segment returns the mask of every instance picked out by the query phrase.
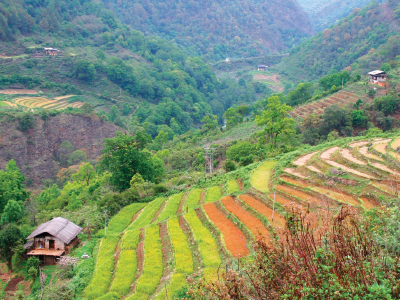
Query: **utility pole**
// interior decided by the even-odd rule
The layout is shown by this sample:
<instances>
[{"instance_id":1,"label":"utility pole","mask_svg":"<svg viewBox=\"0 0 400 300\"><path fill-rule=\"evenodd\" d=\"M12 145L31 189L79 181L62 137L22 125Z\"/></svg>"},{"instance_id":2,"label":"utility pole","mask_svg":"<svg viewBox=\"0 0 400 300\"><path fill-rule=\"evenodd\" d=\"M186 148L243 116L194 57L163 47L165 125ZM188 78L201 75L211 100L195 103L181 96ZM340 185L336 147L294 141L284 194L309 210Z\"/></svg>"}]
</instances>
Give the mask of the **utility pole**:
<instances>
[{"instance_id":1,"label":"utility pole","mask_svg":"<svg viewBox=\"0 0 400 300\"><path fill-rule=\"evenodd\" d=\"M210 174L212 178L213 172L213 154L215 150L214 148L206 147L204 147L206 159L205 160L205 177L207 177L207 174Z\"/></svg>"},{"instance_id":2,"label":"utility pole","mask_svg":"<svg viewBox=\"0 0 400 300\"><path fill-rule=\"evenodd\" d=\"M105 239L107 236L107 212L108 214L107 210L104 211L105 219Z\"/></svg>"}]
</instances>

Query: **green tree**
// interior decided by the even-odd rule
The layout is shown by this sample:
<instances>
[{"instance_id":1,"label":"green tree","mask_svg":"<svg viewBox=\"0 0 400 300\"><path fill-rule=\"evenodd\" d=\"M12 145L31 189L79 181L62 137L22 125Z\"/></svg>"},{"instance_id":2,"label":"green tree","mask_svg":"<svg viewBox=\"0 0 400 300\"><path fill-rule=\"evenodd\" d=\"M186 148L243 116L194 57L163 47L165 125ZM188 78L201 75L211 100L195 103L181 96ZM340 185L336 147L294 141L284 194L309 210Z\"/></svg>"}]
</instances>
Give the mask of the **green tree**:
<instances>
[{"instance_id":1,"label":"green tree","mask_svg":"<svg viewBox=\"0 0 400 300\"><path fill-rule=\"evenodd\" d=\"M2 214L1 220L1 224L12 223L14 223L20 220L24 214L24 209L22 205L18 202L12 199L10 199L4 209L3 216Z\"/></svg>"},{"instance_id":2,"label":"green tree","mask_svg":"<svg viewBox=\"0 0 400 300\"><path fill-rule=\"evenodd\" d=\"M100 166L102 170L109 170L112 174L109 182L119 191L122 191L130 187L130 181L135 174L139 173L145 180L153 182L164 173L164 168L157 165L157 162L154 161L151 153L145 150L140 151L135 137L117 132L117 136L110 139L105 139L103 154Z\"/></svg>"},{"instance_id":3,"label":"green tree","mask_svg":"<svg viewBox=\"0 0 400 300\"><path fill-rule=\"evenodd\" d=\"M96 70L94 65L92 62L83 60L79 60L76 65L75 68L75 72L74 70L75 77L81 80L89 82L92 82L96 74Z\"/></svg>"},{"instance_id":4,"label":"green tree","mask_svg":"<svg viewBox=\"0 0 400 300\"><path fill-rule=\"evenodd\" d=\"M30 113L24 113L18 117L19 127L19 128L21 131L25 131L33 128L35 124L35 120L34 116Z\"/></svg>"},{"instance_id":5,"label":"green tree","mask_svg":"<svg viewBox=\"0 0 400 300\"><path fill-rule=\"evenodd\" d=\"M255 121L258 126L265 126L264 132L268 141L275 145L277 137L281 134L289 134L287 135L295 134L294 123L293 117L292 119L288 114L293 108L285 104L281 104L280 100L278 96L273 96L267 99L268 103L265 109L260 116L256 116Z\"/></svg>"},{"instance_id":6,"label":"green tree","mask_svg":"<svg viewBox=\"0 0 400 300\"><path fill-rule=\"evenodd\" d=\"M11 224L6 225L0 232L0 257L4 259L6 262L9 269L9 270L13 270L12 259L15 250L14 250L16 245L22 240L22 235L20 230L16 225L11 223Z\"/></svg>"},{"instance_id":7,"label":"green tree","mask_svg":"<svg viewBox=\"0 0 400 300\"><path fill-rule=\"evenodd\" d=\"M215 115L211 116L213 117L211 119L208 115L204 117L201 122L204 123L203 128L204 129L212 131L218 128L218 117Z\"/></svg>"},{"instance_id":8,"label":"green tree","mask_svg":"<svg viewBox=\"0 0 400 300\"><path fill-rule=\"evenodd\" d=\"M6 170L0 170L0 213L2 212L7 204L11 199L19 202L23 202L29 197L29 193L27 192L23 183L25 181L25 177L23 175L19 170L14 160L10 160L6 167Z\"/></svg>"},{"instance_id":9,"label":"green tree","mask_svg":"<svg viewBox=\"0 0 400 300\"><path fill-rule=\"evenodd\" d=\"M67 163L71 166L72 165L76 165L82 162L88 161L87 160L87 156L85 152L81 150L77 150L73 152L68 159Z\"/></svg>"},{"instance_id":10,"label":"green tree","mask_svg":"<svg viewBox=\"0 0 400 300\"><path fill-rule=\"evenodd\" d=\"M389 63L386 63L382 64L382 65L380 69L385 72L387 73L388 72L391 70L391 67Z\"/></svg>"},{"instance_id":11,"label":"green tree","mask_svg":"<svg viewBox=\"0 0 400 300\"><path fill-rule=\"evenodd\" d=\"M111 122L115 122L114 121L118 116L119 118L120 112L117 106L113 105L110 110L109 115L108 113L108 118Z\"/></svg>"},{"instance_id":12,"label":"green tree","mask_svg":"<svg viewBox=\"0 0 400 300\"><path fill-rule=\"evenodd\" d=\"M350 114L352 118L352 123L354 127L363 128L367 126L368 122L368 118L369 117L365 116L364 111L360 110L352 110Z\"/></svg>"},{"instance_id":13,"label":"green tree","mask_svg":"<svg viewBox=\"0 0 400 300\"><path fill-rule=\"evenodd\" d=\"M158 144L162 147L168 140L168 133L163 131L164 130L161 130L154 140L154 143Z\"/></svg>"},{"instance_id":14,"label":"green tree","mask_svg":"<svg viewBox=\"0 0 400 300\"><path fill-rule=\"evenodd\" d=\"M238 124L238 123L243 121L243 117L242 115L238 113L236 109L231 107L223 114L223 118L226 120L226 124L227 128L231 128Z\"/></svg>"},{"instance_id":15,"label":"green tree","mask_svg":"<svg viewBox=\"0 0 400 300\"><path fill-rule=\"evenodd\" d=\"M96 173L93 167L90 163L85 163L84 165L80 167L79 172L76 172L78 173L72 175L73 179L76 181L78 181L85 184L87 186L91 185L90 184L90 181L95 178L96 174Z\"/></svg>"}]
</instances>

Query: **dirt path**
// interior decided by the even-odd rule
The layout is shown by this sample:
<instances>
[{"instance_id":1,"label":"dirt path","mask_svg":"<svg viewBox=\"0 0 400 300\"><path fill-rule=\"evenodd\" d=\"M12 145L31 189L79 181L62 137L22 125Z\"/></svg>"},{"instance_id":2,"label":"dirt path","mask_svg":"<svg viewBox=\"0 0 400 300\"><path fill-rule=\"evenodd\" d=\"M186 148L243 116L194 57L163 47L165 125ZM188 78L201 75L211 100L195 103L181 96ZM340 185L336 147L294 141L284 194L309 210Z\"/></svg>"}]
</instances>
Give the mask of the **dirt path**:
<instances>
[{"instance_id":1,"label":"dirt path","mask_svg":"<svg viewBox=\"0 0 400 300\"><path fill-rule=\"evenodd\" d=\"M305 179L306 179L306 177L300 173L295 170L296 169L290 168L285 168L283 171L291 175L293 175L300 178Z\"/></svg>"},{"instance_id":2,"label":"dirt path","mask_svg":"<svg viewBox=\"0 0 400 300\"><path fill-rule=\"evenodd\" d=\"M346 159L354 163L361 165L366 165L366 163L362 161L361 161L354 157L349 149L348 149L345 148L340 150L341 155Z\"/></svg>"},{"instance_id":3,"label":"dirt path","mask_svg":"<svg viewBox=\"0 0 400 300\"><path fill-rule=\"evenodd\" d=\"M320 156L321 159L327 160L331 159L331 157L335 151L336 152L338 149L339 151L339 147L334 147L332 148L331 148L323 152Z\"/></svg>"}]
</instances>

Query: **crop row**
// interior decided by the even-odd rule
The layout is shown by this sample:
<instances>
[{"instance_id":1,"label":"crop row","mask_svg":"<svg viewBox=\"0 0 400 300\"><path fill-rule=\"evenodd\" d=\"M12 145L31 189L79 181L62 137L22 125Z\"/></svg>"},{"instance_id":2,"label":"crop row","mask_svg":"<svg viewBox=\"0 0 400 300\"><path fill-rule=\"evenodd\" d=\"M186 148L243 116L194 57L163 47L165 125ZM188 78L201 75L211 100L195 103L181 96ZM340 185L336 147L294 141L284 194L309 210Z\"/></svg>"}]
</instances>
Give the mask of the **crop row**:
<instances>
[{"instance_id":1,"label":"crop row","mask_svg":"<svg viewBox=\"0 0 400 300\"><path fill-rule=\"evenodd\" d=\"M224 197L221 201L224 206L228 211L234 215L252 232L253 236L257 238L261 237L267 239L265 240L270 240L270 236L268 231L265 227L263 223L251 214L236 203L232 197Z\"/></svg>"},{"instance_id":2,"label":"crop row","mask_svg":"<svg viewBox=\"0 0 400 300\"><path fill-rule=\"evenodd\" d=\"M115 250L120 239L119 235L110 235L105 238L101 239L98 252L94 274L90 283L85 290L85 294L88 299L95 299L101 296L106 294L110 285L113 276L112 272L114 268L114 256Z\"/></svg>"},{"instance_id":3,"label":"crop row","mask_svg":"<svg viewBox=\"0 0 400 300\"><path fill-rule=\"evenodd\" d=\"M208 189L206 195L206 203L211 203L219 200L222 196L221 188L219 186L215 186Z\"/></svg>"},{"instance_id":4,"label":"crop row","mask_svg":"<svg viewBox=\"0 0 400 300\"><path fill-rule=\"evenodd\" d=\"M157 198L151 202L145 207L140 215L131 223L127 229L128 230L137 230L150 224L154 218L161 206L165 201L165 198Z\"/></svg>"},{"instance_id":5,"label":"crop row","mask_svg":"<svg viewBox=\"0 0 400 300\"><path fill-rule=\"evenodd\" d=\"M227 189L227 194L232 194L232 193L240 191L240 188L238 182L235 180L230 180L229 182L228 180Z\"/></svg>"},{"instance_id":6,"label":"crop row","mask_svg":"<svg viewBox=\"0 0 400 300\"><path fill-rule=\"evenodd\" d=\"M235 257L241 257L249 255L249 250L246 245L247 243L246 238L240 229L233 224L233 222L226 218L217 208L214 203L206 203L203 207L209 219L216 225L218 229L221 233L226 247L231 254Z\"/></svg>"},{"instance_id":7,"label":"crop row","mask_svg":"<svg viewBox=\"0 0 400 300\"><path fill-rule=\"evenodd\" d=\"M143 272L138 281L136 288L136 292L140 294L146 295L149 297L154 293L158 286L162 277L163 271L163 264L162 245L158 225L152 225L147 228L144 243L144 263ZM136 299L130 297L127 299Z\"/></svg>"},{"instance_id":8,"label":"crop row","mask_svg":"<svg viewBox=\"0 0 400 300\"><path fill-rule=\"evenodd\" d=\"M268 192L269 188L269 183L271 176L272 171L276 163L276 162L271 161L263 164L258 167L253 173L251 177L251 185L258 190L265 193Z\"/></svg>"},{"instance_id":9,"label":"crop row","mask_svg":"<svg viewBox=\"0 0 400 300\"><path fill-rule=\"evenodd\" d=\"M189 210L191 210L197 207L198 207L201 195L203 191L202 189L194 189L189 193L187 201L187 207L185 207Z\"/></svg>"},{"instance_id":10,"label":"crop row","mask_svg":"<svg viewBox=\"0 0 400 300\"><path fill-rule=\"evenodd\" d=\"M176 194L170 197L166 205L163 210L159 216L157 220L157 222L160 222L164 220L177 214L177 212L179 208L179 206L184 195L184 193L178 193L180 194Z\"/></svg>"}]
</instances>

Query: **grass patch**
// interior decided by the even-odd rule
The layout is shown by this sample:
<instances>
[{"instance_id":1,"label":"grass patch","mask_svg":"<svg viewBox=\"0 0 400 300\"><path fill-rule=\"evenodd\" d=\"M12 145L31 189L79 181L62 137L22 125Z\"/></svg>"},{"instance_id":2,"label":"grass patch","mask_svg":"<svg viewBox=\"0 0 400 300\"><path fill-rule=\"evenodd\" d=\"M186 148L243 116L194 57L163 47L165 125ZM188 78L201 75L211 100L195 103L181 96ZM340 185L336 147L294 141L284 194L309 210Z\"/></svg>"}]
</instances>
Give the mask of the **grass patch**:
<instances>
[{"instance_id":1,"label":"grass patch","mask_svg":"<svg viewBox=\"0 0 400 300\"><path fill-rule=\"evenodd\" d=\"M184 274L177 273L173 274L170 282L167 287L162 289L154 299L157 300L162 300L167 299L167 292L168 294L168 299L182 299L178 296L181 296L180 291L185 288L188 289L188 284L186 280L186 275Z\"/></svg>"},{"instance_id":2,"label":"grass patch","mask_svg":"<svg viewBox=\"0 0 400 300\"><path fill-rule=\"evenodd\" d=\"M154 225L147 228L146 233L146 237L144 243L144 250L145 256L143 273L138 282L136 290L138 293L142 293L150 296L154 293L158 286L162 277L163 271L163 263L162 248L161 239L159 233L159 226Z\"/></svg>"},{"instance_id":3,"label":"grass patch","mask_svg":"<svg viewBox=\"0 0 400 300\"><path fill-rule=\"evenodd\" d=\"M217 201L222 197L222 193L220 188L219 186L215 186L208 189L206 195L206 203L211 203Z\"/></svg>"},{"instance_id":4,"label":"grass patch","mask_svg":"<svg viewBox=\"0 0 400 300\"><path fill-rule=\"evenodd\" d=\"M168 227L172 244L173 245L175 266L175 272L178 273L189 274L193 273L193 262L192 253L189 247L188 241L186 236L182 230L179 224L178 218L174 218L168 221Z\"/></svg>"},{"instance_id":5,"label":"grass patch","mask_svg":"<svg viewBox=\"0 0 400 300\"><path fill-rule=\"evenodd\" d=\"M230 180L229 182L228 180L227 190L227 194L232 194L232 193L240 191L240 189L239 185L236 180Z\"/></svg>"},{"instance_id":6,"label":"grass patch","mask_svg":"<svg viewBox=\"0 0 400 300\"><path fill-rule=\"evenodd\" d=\"M200 253L201 253L203 265L206 267L218 268L221 262L221 259L218 252L218 248L216 243L213 237L206 227L202 223L194 210L192 210L184 216L190 226L196 241L198 244Z\"/></svg>"},{"instance_id":7,"label":"grass patch","mask_svg":"<svg viewBox=\"0 0 400 300\"><path fill-rule=\"evenodd\" d=\"M136 276L138 263L137 260L136 250L123 250L120 255L118 262L116 273L116 276L110 290L112 292L116 292L120 297L129 293L131 284L134 282Z\"/></svg>"},{"instance_id":8,"label":"grass patch","mask_svg":"<svg viewBox=\"0 0 400 300\"><path fill-rule=\"evenodd\" d=\"M103 238L100 243L94 275L89 285L85 290L85 294L88 299L95 299L101 296L106 294L110 285L113 276L112 272L114 268L114 253L120 238L119 236L114 236L110 235L106 237L108 238Z\"/></svg>"},{"instance_id":9,"label":"grass patch","mask_svg":"<svg viewBox=\"0 0 400 300\"><path fill-rule=\"evenodd\" d=\"M187 202L188 210L191 210L197 207L200 200L201 195L203 191L202 189L194 189L189 193Z\"/></svg>"},{"instance_id":10,"label":"grass patch","mask_svg":"<svg viewBox=\"0 0 400 300\"><path fill-rule=\"evenodd\" d=\"M164 202L166 198L157 198L151 202L144 208L142 212L135 220L135 221L131 223L127 229L128 230L137 230L150 224L157 213L161 206Z\"/></svg>"},{"instance_id":11,"label":"grass patch","mask_svg":"<svg viewBox=\"0 0 400 300\"><path fill-rule=\"evenodd\" d=\"M272 171L276 164L277 163L273 161L269 161L259 166L253 173L251 177L251 185L258 190L265 193L269 192L269 183L271 176Z\"/></svg>"},{"instance_id":12,"label":"grass patch","mask_svg":"<svg viewBox=\"0 0 400 300\"><path fill-rule=\"evenodd\" d=\"M1 101L0 102L0 107L4 107L9 106L9 105Z\"/></svg>"},{"instance_id":13,"label":"grass patch","mask_svg":"<svg viewBox=\"0 0 400 300\"><path fill-rule=\"evenodd\" d=\"M183 196L184 196L184 193L178 193L180 194L176 194L170 197L166 205L163 210L159 216L157 220L157 222L160 222L164 220L177 214L178 209Z\"/></svg>"}]
</instances>

